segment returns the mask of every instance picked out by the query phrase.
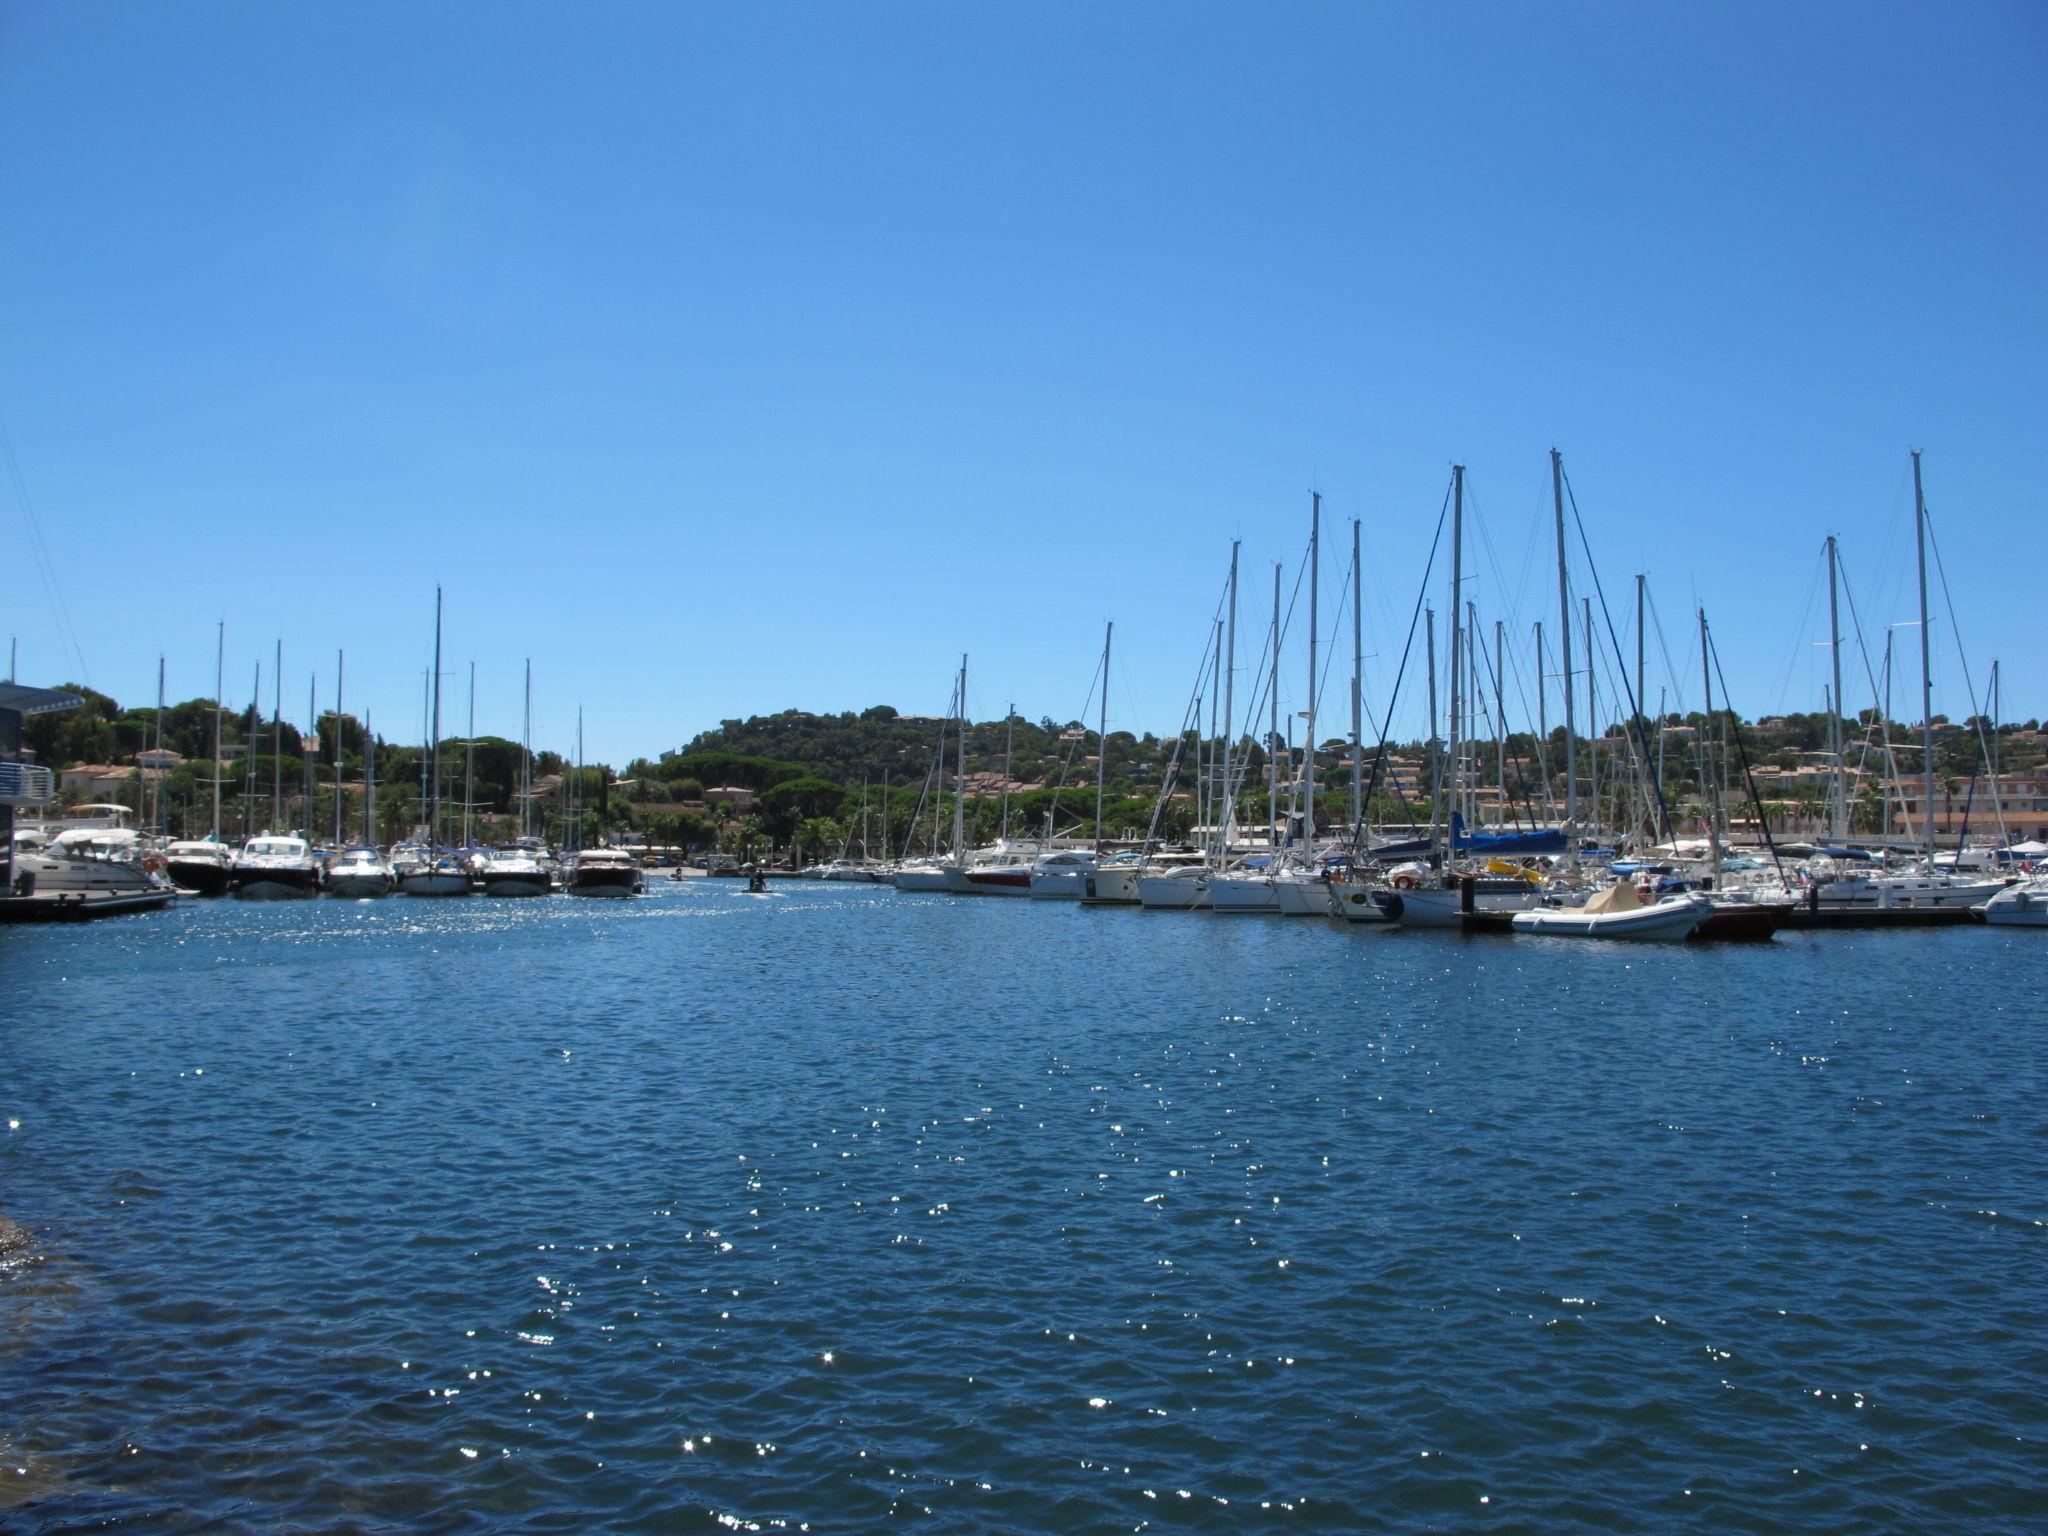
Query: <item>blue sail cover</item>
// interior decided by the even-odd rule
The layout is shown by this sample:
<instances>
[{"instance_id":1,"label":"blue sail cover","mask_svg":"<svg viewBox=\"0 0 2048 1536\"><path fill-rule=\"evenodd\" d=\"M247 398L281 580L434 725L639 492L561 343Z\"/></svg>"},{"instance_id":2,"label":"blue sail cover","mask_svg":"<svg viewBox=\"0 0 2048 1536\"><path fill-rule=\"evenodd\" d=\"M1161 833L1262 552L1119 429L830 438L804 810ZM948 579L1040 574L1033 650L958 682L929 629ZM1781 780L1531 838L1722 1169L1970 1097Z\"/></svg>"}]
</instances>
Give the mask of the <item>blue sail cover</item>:
<instances>
[{"instance_id":1,"label":"blue sail cover","mask_svg":"<svg viewBox=\"0 0 2048 1536\"><path fill-rule=\"evenodd\" d=\"M1535 828L1525 831L1498 833L1467 833L1459 813L1452 812L1451 844L1453 851L1493 855L1520 854L1561 854L1567 851L1566 835L1561 828Z\"/></svg>"}]
</instances>

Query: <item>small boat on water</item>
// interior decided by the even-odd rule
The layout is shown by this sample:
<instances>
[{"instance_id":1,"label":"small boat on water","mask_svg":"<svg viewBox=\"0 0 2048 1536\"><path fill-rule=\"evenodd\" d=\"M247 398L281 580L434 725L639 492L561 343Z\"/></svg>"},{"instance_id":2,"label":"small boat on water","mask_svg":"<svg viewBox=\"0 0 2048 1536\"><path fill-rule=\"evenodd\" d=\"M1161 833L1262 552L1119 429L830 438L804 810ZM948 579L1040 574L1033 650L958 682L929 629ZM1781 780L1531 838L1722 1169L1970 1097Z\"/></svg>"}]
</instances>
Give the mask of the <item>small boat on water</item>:
<instances>
[{"instance_id":1,"label":"small boat on water","mask_svg":"<svg viewBox=\"0 0 2048 1536\"><path fill-rule=\"evenodd\" d=\"M226 845L210 840L173 841L165 851L166 871L172 883L180 888L202 896L226 895L232 887L234 854Z\"/></svg>"},{"instance_id":2,"label":"small boat on water","mask_svg":"<svg viewBox=\"0 0 2048 1536\"><path fill-rule=\"evenodd\" d=\"M397 881L391 867L370 847L353 847L340 852L328 863L324 883L329 894L339 899L376 899L390 895Z\"/></svg>"},{"instance_id":3,"label":"small boat on water","mask_svg":"<svg viewBox=\"0 0 2048 1536\"><path fill-rule=\"evenodd\" d=\"M572 895L584 897L628 897L638 894L642 886L641 867L623 850L608 848L585 849L574 856L568 889Z\"/></svg>"},{"instance_id":4,"label":"small boat on water","mask_svg":"<svg viewBox=\"0 0 2048 1536\"><path fill-rule=\"evenodd\" d=\"M804 873L821 881L859 883L875 883L878 878L875 868L866 860L847 858L838 858Z\"/></svg>"},{"instance_id":5,"label":"small boat on water","mask_svg":"<svg viewBox=\"0 0 2048 1536\"><path fill-rule=\"evenodd\" d=\"M1035 899L1057 899L1080 900L1086 895L1086 878L1098 863L1096 853L1088 850L1069 849L1042 854L1031 866L1029 878L1029 895Z\"/></svg>"},{"instance_id":6,"label":"small boat on water","mask_svg":"<svg viewBox=\"0 0 2048 1536\"><path fill-rule=\"evenodd\" d=\"M249 839L233 863L231 877L234 896L244 899L286 899L309 898L317 893L320 872L309 845L302 836L265 834Z\"/></svg>"},{"instance_id":7,"label":"small boat on water","mask_svg":"<svg viewBox=\"0 0 2048 1536\"><path fill-rule=\"evenodd\" d=\"M1974 909L1988 925L2003 926L2048 928L2048 876L2036 876L2026 881L2006 888Z\"/></svg>"},{"instance_id":8,"label":"small boat on water","mask_svg":"<svg viewBox=\"0 0 2048 1536\"><path fill-rule=\"evenodd\" d=\"M495 850L482 859L479 872L482 894L489 897L541 897L550 894L552 887L551 873L539 850L515 845Z\"/></svg>"},{"instance_id":9,"label":"small boat on water","mask_svg":"<svg viewBox=\"0 0 2048 1536\"><path fill-rule=\"evenodd\" d=\"M1514 913L1511 920L1514 933L1621 940L1677 941L1689 937L1714 911L1713 903L1704 896L1692 893L1677 894L1646 906L1630 882L1621 881L1577 907L1538 907Z\"/></svg>"},{"instance_id":10,"label":"small boat on water","mask_svg":"<svg viewBox=\"0 0 2048 1536\"><path fill-rule=\"evenodd\" d=\"M410 897L453 897L470 895L473 889L470 869L466 859L450 853L442 853L406 868L398 877L398 890Z\"/></svg>"}]
</instances>

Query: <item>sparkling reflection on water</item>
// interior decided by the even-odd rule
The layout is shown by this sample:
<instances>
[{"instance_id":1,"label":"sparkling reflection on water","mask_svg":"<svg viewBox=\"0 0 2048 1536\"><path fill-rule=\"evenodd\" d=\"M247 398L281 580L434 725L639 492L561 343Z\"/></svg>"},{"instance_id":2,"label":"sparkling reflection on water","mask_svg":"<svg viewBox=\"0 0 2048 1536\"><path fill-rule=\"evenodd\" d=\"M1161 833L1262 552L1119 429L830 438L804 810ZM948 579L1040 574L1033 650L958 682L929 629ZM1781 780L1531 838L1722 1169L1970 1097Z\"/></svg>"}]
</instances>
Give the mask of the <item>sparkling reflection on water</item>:
<instances>
[{"instance_id":1,"label":"sparkling reflection on water","mask_svg":"<svg viewBox=\"0 0 2048 1536\"><path fill-rule=\"evenodd\" d=\"M753 897L726 882L689 882L632 902L214 903L72 930L0 932L0 1208L38 1233L37 1259L0 1273L0 1528L591 1529L1655 1529L2027 1529L2040 1514L2048 1417L2048 1191L2038 937L1988 931L1785 938L1770 946L1613 948L800 885Z\"/></svg>"}]
</instances>

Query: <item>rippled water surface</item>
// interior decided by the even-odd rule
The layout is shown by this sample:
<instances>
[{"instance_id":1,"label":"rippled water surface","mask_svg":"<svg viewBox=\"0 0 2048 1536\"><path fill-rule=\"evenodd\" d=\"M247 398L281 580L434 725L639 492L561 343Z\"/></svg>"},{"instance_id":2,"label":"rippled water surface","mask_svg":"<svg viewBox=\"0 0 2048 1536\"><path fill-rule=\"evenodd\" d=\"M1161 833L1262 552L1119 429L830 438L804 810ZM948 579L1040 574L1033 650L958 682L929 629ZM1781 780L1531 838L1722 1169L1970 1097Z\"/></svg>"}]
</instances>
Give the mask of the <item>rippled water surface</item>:
<instances>
[{"instance_id":1,"label":"rippled water surface","mask_svg":"<svg viewBox=\"0 0 2048 1536\"><path fill-rule=\"evenodd\" d=\"M0 1529L591 1530L2032 1530L2048 1515L2048 1128L2040 935L1992 930L1783 938L1767 946L1601 946L795 885L759 897L710 881L659 887L644 901L212 903L78 928L0 931L0 1208L36 1235L31 1259L0 1270Z\"/></svg>"}]
</instances>

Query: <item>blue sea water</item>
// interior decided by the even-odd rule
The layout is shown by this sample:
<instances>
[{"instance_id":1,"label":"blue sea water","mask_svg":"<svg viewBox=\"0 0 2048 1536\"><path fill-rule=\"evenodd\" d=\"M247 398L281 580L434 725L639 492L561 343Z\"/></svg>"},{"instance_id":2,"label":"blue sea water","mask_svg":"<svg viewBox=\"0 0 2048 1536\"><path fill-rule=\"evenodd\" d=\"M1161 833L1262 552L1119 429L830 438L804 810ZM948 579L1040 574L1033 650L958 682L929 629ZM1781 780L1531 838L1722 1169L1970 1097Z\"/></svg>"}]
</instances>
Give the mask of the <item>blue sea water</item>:
<instances>
[{"instance_id":1,"label":"blue sea water","mask_svg":"<svg viewBox=\"0 0 2048 1536\"><path fill-rule=\"evenodd\" d=\"M2041 1531L2048 1516L2048 1115L2040 936L1993 930L1787 936L1761 946L1614 946L793 885L759 896L704 880L635 901L210 903L76 928L0 931L0 1209L36 1233L35 1257L0 1271L0 1530L591 1531Z\"/></svg>"}]
</instances>

